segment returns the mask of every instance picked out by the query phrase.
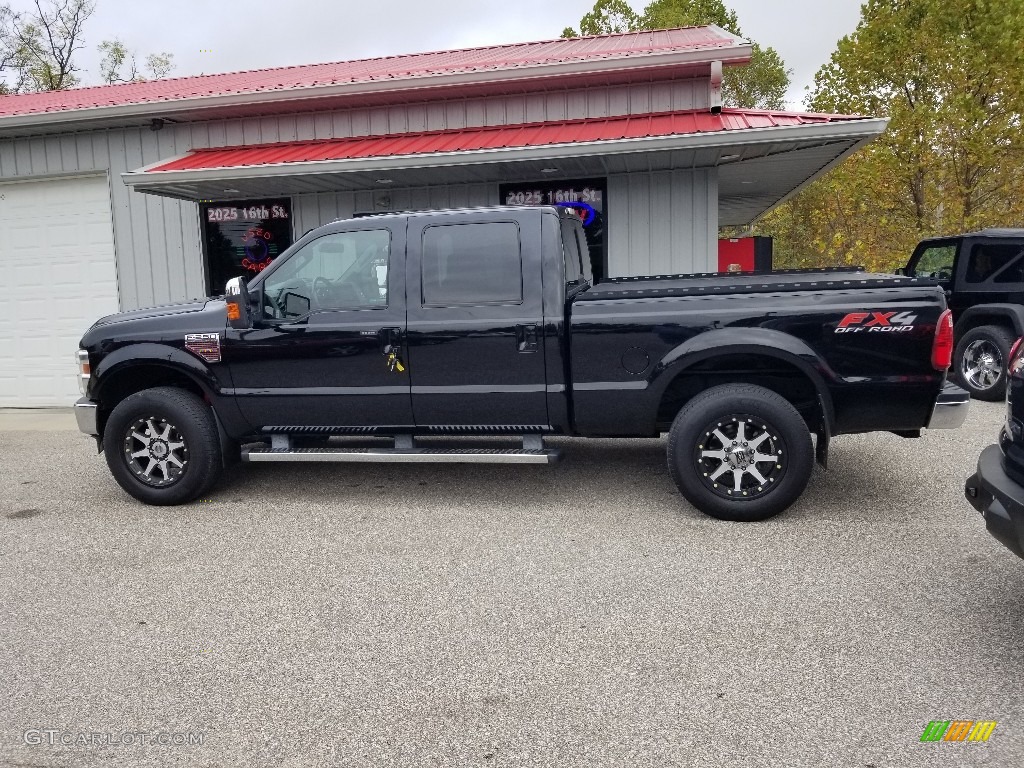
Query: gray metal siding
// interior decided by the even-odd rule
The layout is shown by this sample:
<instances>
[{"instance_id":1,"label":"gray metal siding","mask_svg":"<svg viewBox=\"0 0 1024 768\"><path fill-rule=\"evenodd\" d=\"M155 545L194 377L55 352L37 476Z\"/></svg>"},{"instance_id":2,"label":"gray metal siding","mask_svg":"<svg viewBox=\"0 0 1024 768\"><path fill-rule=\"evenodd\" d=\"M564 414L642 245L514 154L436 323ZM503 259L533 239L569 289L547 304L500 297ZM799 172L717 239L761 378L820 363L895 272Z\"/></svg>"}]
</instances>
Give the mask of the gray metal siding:
<instances>
[{"instance_id":1,"label":"gray metal siding","mask_svg":"<svg viewBox=\"0 0 1024 768\"><path fill-rule=\"evenodd\" d=\"M206 291L197 204L132 192L121 181L121 173L201 147L316 139L570 119L707 107L707 80L688 79L672 82L571 90L319 113L166 125L160 132L141 127L0 140L0 179L96 172L108 172L121 308L129 309L203 295ZM707 249L712 236L698 231L716 232L717 200L709 173L688 171L670 175L642 174L609 178L612 274L627 274L656 266L684 272L692 264L706 268L694 254ZM300 195L293 198L294 236L330 220L362 212L497 204L497 183L449 185L412 189ZM664 207L666 200L654 188L671 191L671 216L651 217L651 204ZM681 215L687 218L672 231L669 223ZM388 205L376 205L381 194L391 195Z\"/></svg>"},{"instance_id":2,"label":"gray metal siding","mask_svg":"<svg viewBox=\"0 0 1024 768\"><path fill-rule=\"evenodd\" d=\"M702 272L717 270L717 172L713 169L700 169L633 173L613 175L608 178L607 224L608 230L608 276Z\"/></svg>"}]
</instances>

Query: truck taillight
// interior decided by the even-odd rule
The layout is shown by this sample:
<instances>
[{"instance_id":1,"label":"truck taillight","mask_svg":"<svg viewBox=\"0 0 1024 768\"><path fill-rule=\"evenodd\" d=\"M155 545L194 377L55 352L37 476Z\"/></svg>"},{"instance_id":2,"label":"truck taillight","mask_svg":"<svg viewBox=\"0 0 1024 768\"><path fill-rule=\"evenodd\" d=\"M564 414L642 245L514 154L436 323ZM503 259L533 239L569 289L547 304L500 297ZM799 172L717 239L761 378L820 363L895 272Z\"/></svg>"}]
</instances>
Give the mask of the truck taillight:
<instances>
[{"instance_id":1,"label":"truck taillight","mask_svg":"<svg viewBox=\"0 0 1024 768\"><path fill-rule=\"evenodd\" d=\"M947 309L942 312L936 325L932 351L932 364L935 369L941 371L947 370L951 365L953 349L953 324L951 311Z\"/></svg>"}]
</instances>

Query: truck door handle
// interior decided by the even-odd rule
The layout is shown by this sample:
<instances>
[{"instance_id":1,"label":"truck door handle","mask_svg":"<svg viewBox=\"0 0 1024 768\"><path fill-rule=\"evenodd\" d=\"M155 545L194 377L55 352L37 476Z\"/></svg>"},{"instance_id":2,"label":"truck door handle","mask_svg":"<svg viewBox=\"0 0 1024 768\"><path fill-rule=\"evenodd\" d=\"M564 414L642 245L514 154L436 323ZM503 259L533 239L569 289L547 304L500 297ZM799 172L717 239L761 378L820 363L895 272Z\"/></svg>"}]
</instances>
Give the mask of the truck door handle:
<instances>
[{"instance_id":1,"label":"truck door handle","mask_svg":"<svg viewBox=\"0 0 1024 768\"><path fill-rule=\"evenodd\" d=\"M521 353L530 353L537 352L539 348L537 330L537 326L533 324L525 325L521 324L517 324L516 329L517 351Z\"/></svg>"},{"instance_id":2,"label":"truck door handle","mask_svg":"<svg viewBox=\"0 0 1024 768\"><path fill-rule=\"evenodd\" d=\"M401 345L403 328L383 328L378 331L381 353L387 355L400 349Z\"/></svg>"}]
</instances>

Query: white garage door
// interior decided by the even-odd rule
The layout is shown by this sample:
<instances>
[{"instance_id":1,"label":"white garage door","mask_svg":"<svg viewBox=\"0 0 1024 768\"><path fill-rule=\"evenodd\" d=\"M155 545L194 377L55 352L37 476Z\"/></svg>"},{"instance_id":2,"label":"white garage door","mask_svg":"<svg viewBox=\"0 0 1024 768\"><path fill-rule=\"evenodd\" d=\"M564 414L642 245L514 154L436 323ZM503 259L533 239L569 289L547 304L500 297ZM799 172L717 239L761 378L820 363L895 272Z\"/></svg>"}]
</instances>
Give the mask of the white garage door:
<instances>
[{"instance_id":1,"label":"white garage door","mask_svg":"<svg viewBox=\"0 0 1024 768\"><path fill-rule=\"evenodd\" d=\"M0 184L0 276L7 318L0 333L0 406L69 406L79 397L74 356L83 333L98 317L118 311L117 282L108 185L105 176Z\"/></svg>"}]
</instances>

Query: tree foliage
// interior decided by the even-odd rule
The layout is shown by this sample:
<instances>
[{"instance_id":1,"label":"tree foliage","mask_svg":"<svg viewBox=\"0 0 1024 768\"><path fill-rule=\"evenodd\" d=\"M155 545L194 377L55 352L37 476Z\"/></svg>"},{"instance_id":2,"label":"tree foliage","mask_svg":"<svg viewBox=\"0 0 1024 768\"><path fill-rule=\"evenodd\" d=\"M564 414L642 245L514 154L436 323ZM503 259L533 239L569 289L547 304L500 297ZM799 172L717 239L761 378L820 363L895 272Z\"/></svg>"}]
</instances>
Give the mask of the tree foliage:
<instances>
[{"instance_id":1,"label":"tree foliage","mask_svg":"<svg viewBox=\"0 0 1024 768\"><path fill-rule=\"evenodd\" d=\"M570 27L563 30L563 37L670 28L714 24L742 38L737 15L720 0L652 0L639 15L623 0L598 0L592 9L581 18L579 33ZM784 107L791 72L787 70L782 59L774 49L753 43L752 60L746 67L726 67L723 80L723 100L726 105L749 108L780 109Z\"/></svg>"},{"instance_id":2,"label":"tree foliage","mask_svg":"<svg viewBox=\"0 0 1024 768\"><path fill-rule=\"evenodd\" d=\"M885 116L891 121L884 135L762 221L760 229L776 237L777 262L790 266L863 263L874 269L890 269L905 262L915 243L922 237L968 231L987 226L1024 226L1024 198L1016 189L1024 168L1024 137L1021 130L1024 111L1024 46L1024 6L1017 0L867 0L856 31L840 41L829 62L818 71L808 103L811 110Z\"/></svg>"},{"instance_id":3,"label":"tree foliage","mask_svg":"<svg viewBox=\"0 0 1024 768\"><path fill-rule=\"evenodd\" d=\"M81 71L76 62L76 56L84 47L84 29L97 8L95 0L35 0L30 11L14 12L8 4L0 4L0 94L65 89L81 84ZM134 56L121 41L115 39L100 43L101 63L101 79L107 83L141 79ZM171 53L149 54L144 67L152 77L165 77L173 67Z\"/></svg>"},{"instance_id":4,"label":"tree foliage","mask_svg":"<svg viewBox=\"0 0 1024 768\"><path fill-rule=\"evenodd\" d=\"M74 62L75 54L83 48L83 27L95 10L94 0L35 0L33 11L16 13L7 5L0 7L0 71L13 72L14 84L4 86L13 92L55 90L71 87L79 83L78 69Z\"/></svg>"},{"instance_id":5,"label":"tree foliage","mask_svg":"<svg viewBox=\"0 0 1024 768\"><path fill-rule=\"evenodd\" d=\"M140 71L135 54L119 39L116 38L102 42L98 48L102 56L100 64L100 78L106 84L141 81L146 79ZM152 79L164 77L173 70L173 54L166 53L150 54L145 59L144 69Z\"/></svg>"}]
</instances>

